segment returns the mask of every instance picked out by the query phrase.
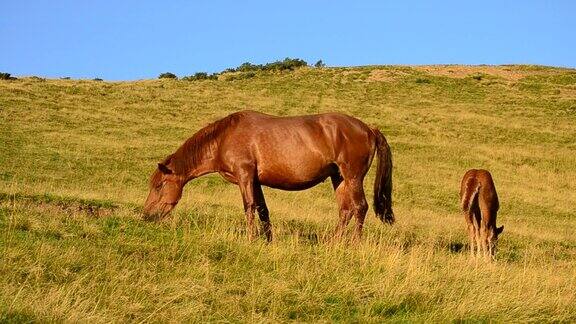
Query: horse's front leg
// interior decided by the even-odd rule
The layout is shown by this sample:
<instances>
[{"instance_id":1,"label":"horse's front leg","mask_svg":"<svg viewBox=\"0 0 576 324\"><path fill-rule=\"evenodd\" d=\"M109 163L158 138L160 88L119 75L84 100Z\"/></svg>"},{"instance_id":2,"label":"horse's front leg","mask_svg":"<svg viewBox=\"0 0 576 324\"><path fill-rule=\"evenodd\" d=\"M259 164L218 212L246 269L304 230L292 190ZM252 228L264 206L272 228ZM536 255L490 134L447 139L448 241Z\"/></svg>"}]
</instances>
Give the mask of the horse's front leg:
<instances>
[{"instance_id":1,"label":"horse's front leg","mask_svg":"<svg viewBox=\"0 0 576 324\"><path fill-rule=\"evenodd\" d=\"M262 230L265 235L268 242L272 242L272 227L269 216L269 212L265 201L261 185L255 181L254 187L254 191L256 202L256 206L259 216L262 228Z\"/></svg>"},{"instance_id":2,"label":"horse's front leg","mask_svg":"<svg viewBox=\"0 0 576 324\"><path fill-rule=\"evenodd\" d=\"M238 183L242 196L245 214L247 225L247 234L250 241L254 240L255 236L256 230L254 222L256 207L257 207L255 194L254 190L255 168L253 165L244 165L238 169L236 173L238 178Z\"/></svg>"}]
</instances>

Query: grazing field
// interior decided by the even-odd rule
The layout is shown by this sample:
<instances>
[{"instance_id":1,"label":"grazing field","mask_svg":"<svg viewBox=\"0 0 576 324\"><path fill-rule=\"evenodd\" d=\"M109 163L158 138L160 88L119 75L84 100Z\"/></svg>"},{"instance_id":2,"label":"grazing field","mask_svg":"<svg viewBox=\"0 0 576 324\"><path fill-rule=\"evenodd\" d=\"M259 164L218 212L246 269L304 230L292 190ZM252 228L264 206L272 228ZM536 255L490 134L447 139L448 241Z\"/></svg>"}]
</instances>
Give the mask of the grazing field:
<instances>
[{"instance_id":1,"label":"grazing field","mask_svg":"<svg viewBox=\"0 0 576 324\"><path fill-rule=\"evenodd\" d=\"M431 66L415 67L375 66L351 68L302 68L292 72L236 73L205 81L152 80L129 82L107 82L26 78L0 82L0 321L170 322L239 321L243 322L324 321L366 322L393 321L576 321L576 70L533 66ZM329 181L304 192L284 192L265 188L276 240L268 246L263 237L252 243L247 242L239 189L213 174L190 182L171 218L155 224L140 220L139 210L147 194L147 181L157 162L170 153L199 128L236 110L251 109L278 115L293 115L337 111L347 113L381 129L390 143L394 158L394 205L397 221L392 227L380 223L370 208L364 229L364 240L358 244L327 241L337 222L337 208ZM469 259L465 223L458 207L459 181L467 169L480 167L491 170L502 203L497 223L505 225L495 263ZM372 200L373 166L364 187Z\"/></svg>"}]
</instances>

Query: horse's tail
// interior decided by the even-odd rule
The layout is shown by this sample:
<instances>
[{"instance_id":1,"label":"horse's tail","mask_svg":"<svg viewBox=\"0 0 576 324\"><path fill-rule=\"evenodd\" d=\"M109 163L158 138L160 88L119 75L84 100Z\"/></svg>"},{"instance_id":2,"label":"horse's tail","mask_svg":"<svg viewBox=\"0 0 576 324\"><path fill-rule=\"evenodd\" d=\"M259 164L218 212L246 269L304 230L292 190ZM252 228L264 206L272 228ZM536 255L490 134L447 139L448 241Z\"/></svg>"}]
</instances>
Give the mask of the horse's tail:
<instances>
[{"instance_id":1,"label":"horse's tail","mask_svg":"<svg viewBox=\"0 0 576 324\"><path fill-rule=\"evenodd\" d=\"M377 129L371 129L376 137L376 149L378 157L376 176L374 186L374 207L376 215L381 221L391 224L393 223L395 219L392 207L392 171L393 167L392 162L392 154L389 146L383 134Z\"/></svg>"}]
</instances>

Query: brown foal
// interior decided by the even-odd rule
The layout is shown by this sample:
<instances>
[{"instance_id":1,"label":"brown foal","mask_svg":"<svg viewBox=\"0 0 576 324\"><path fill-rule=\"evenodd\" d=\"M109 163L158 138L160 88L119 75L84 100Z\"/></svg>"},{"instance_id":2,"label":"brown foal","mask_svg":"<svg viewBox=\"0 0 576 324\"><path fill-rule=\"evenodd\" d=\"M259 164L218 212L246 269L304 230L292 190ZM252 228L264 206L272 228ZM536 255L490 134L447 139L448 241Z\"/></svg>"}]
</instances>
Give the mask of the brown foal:
<instances>
[{"instance_id":1,"label":"brown foal","mask_svg":"<svg viewBox=\"0 0 576 324\"><path fill-rule=\"evenodd\" d=\"M168 214L181 198L183 187L188 181L208 173L218 172L225 179L239 186L243 201L250 241L255 237L256 229L254 224L255 212L259 215L263 231L268 241L272 240L271 224L261 185L284 190L302 190L310 188L330 177L340 210L340 217L335 236L341 237L352 216L356 218L355 237L360 238L365 217L368 208L363 187L363 181L375 154L379 157L374 188L374 206L376 214L382 221L390 224L394 222L392 207L392 160L390 148L385 138L379 130L371 128L358 119L343 114L335 113L289 117L278 117L252 111L234 113L203 128L190 138L172 154L159 163L150 180L150 191L144 207L145 219L159 219Z\"/></svg>"},{"instance_id":2,"label":"brown foal","mask_svg":"<svg viewBox=\"0 0 576 324\"><path fill-rule=\"evenodd\" d=\"M490 258L494 258L498 236L503 230L503 226L496 228L496 222L497 212L499 208L499 202L494 183L491 175L487 170L479 169L471 169L466 172L461 183L460 195L462 208L468 228L470 244L471 258L475 255L482 255Z\"/></svg>"}]
</instances>

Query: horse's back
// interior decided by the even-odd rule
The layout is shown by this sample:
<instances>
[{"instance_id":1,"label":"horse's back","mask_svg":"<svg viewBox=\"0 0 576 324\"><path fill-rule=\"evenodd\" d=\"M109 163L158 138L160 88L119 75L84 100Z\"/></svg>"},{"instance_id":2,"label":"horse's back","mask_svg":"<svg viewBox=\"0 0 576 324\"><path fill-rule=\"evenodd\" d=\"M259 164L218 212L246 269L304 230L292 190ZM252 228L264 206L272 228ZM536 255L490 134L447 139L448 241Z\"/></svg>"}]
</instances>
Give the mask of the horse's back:
<instances>
[{"instance_id":1,"label":"horse's back","mask_svg":"<svg viewBox=\"0 0 576 324\"><path fill-rule=\"evenodd\" d=\"M243 111L238 113L238 126L228 134L223 149L228 163L233 164L240 160L257 165L259 180L264 184L272 187L291 190L298 190L310 187L338 172L337 165L346 162L350 164L368 164L368 168L373 155L375 139L371 129L358 119L343 114L335 113L286 117L278 117L252 111Z\"/></svg>"},{"instance_id":2,"label":"horse's back","mask_svg":"<svg viewBox=\"0 0 576 324\"><path fill-rule=\"evenodd\" d=\"M292 116L283 117L270 115L250 110L237 112L241 121L240 128L242 133L250 133L249 138L259 140L270 143L277 141L279 145L290 145L292 141L296 144L300 145L309 140L315 141L317 145L322 146L338 147L349 146L362 146L362 143L371 144L367 146L373 146L374 139L374 135L370 127L360 120L351 116L341 113L327 113L310 115ZM331 150L332 155L338 153Z\"/></svg>"},{"instance_id":3,"label":"horse's back","mask_svg":"<svg viewBox=\"0 0 576 324\"><path fill-rule=\"evenodd\" d=\"M251 110L245 110L233 114L244 120L246 122L255 125L262 124L260 125L278 127L311 124L317 124L317 126L323 126L327 125L339 127L341 131L345 131L344 127L353 127L357 130L370 131L370 128L362 121L352 116L342 113L332 112L319 114L292 116L275 116Z\"/></svg>"}]
</instances>

